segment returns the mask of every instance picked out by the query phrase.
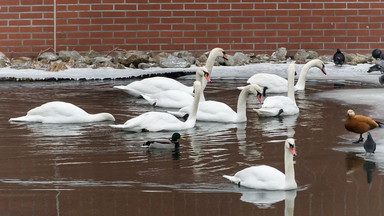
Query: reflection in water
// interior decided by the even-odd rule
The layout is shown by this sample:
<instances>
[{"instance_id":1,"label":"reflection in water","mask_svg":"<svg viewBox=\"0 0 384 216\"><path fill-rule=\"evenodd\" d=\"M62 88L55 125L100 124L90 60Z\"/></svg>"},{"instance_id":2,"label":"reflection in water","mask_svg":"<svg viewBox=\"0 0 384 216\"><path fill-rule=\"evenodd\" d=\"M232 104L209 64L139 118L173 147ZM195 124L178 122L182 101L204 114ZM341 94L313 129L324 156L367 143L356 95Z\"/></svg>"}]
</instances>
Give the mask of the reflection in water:
<instances>
[{"instance_id":1,"label":"reflection in water","mask_svg":"<svg viewBox=\"0 0 384 216\"><path fill-rule=\"evenodd\" d=\"M297 119L299 115L294 115L290 116L279 117L265 118L259 118L257 122L255 122L255 128L258 129L262 130L264 132L265 136L273 137L280 136L293 137L295 132L294 131L294 127L295 129Z\"/></svg>"},{"instance_id":2,"label":"reflection in water","mask_svg":"<svg viewBox=\"0 0 384 216\"><path fill-rule=\"evenodd\" d=\"M62 137L81 136L84 129L86 129L89 124L52 124L34 123L14 122L10 122L10 124L17 125L20 127L24 126L33 133L29 135L35 137L43 137L47 136L52 137Z\"/></svg>"},{"instance_id":3,"label":"reflection in water","mask_svg":"<svg viewBox=\"0 0 384 216\"><path fill-rule=\"evenodd\" d=\"M367 179L367 183L370 185L372 182L372 174L376 168L376 164L373 162L369 161L365 161L364 166L364 170L366 171Z\"/></svg>"},{"instance_id":4,"label":"reflection in water","mask_svg":"<svg viewBox=\"0 0 384 216\"><path fill-rule=\"evenodd\" d=\"M240 189L239 187L239 191L242 195L240 199L242 201L255 204L256 205L260 208L271 208L273 204L285 200L285 216L293 216L294 214L294 205L297 192L296 190L286 191L270 191L260 190Z\"/></svg>"},{"instance_id":5,"label":"reflection in water","mask_svg":"<svg viewBox=\"0 0 384 216\"><path fill-rule=\"evenodd\" d=\"M346 173L348 182L352 182L352 176L356 171L363 170L366 172L366 176L367 184L371 185L372 181L372 173L375 171L376 167L376 163L371 161L366 160L363 158L356 155L356 153L350 152L349 151L346 155L346 168L347 172Z\"/></svg>"}]
</instances>

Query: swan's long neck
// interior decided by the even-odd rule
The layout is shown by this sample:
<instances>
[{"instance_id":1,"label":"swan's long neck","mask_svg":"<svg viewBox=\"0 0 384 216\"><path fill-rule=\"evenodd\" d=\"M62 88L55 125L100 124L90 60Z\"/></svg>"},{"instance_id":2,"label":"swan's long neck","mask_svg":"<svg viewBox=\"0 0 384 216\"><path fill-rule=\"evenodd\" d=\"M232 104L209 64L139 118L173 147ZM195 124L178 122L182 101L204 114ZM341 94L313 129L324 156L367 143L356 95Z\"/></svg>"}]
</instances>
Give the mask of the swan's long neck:
<instances>
[{"instance_id":1,"label":"swan's long neck","mask_svg":"<svg viewBox=\"0 0 384 216\"><path fill-rule=\"evenodd\" d=\"M211 51L207 59L205 66L208 71L209 74L211 74L215 61L217 57L217 55L212 51Z\"/></svg>"},{"instance_id":2,"label":"swan's long neck","mask_svg":"<svg viewBox=\"0 0 384 216\"><path fill-rule=\"evenodd\" d=\"M201 86L203 87L202 88L200 96L200 101L205 101L204 90L207 84L207 80L203 78L203 75L202 75L197 72L196 73L196 81L198 81L202 83L203 83L203 81L204 79L206 84Z\"/></svg>"},{"instance_id":3,"label":"swan's long neck","mask_svg":"<svg viewBox=\"0 0 384 216\"><path fill-rule=\"evenodd\" d=\"M215 61L217 57L217 54L213 51L211 51L207 59L205 66L209 75L211 75ZM206 89L205 88L207 84L207 80L203 79L202 78L201 84L202 82L202 89Z\"/></svg>"},{"instance_id":4,"label":"swan's long neck","mask_svg":"<svg viewBox=\"0 0 384 216\"><path fill-rule=\"evenodd\" d=\"M246 113L246 103L248 95L248 91L250 87L251 86L248 86L244 88L239 95L237 105L237 122L245 122L247 120Z\"/></svg>"},{"instance_id":5,"label":"swan's long neck","mask_svg":"<svg viewBox=\"0 0 384 216\"><path fill-rule=\"evenodd\" d=\"M295 70L289 70L288 73L288 95L287 95L292 101L296 103L295 100L294 86L294 82Z\"/></svg>"},{"instance_id":6,"label":"swan's long neck","mask_svg":"<svg viewBox=\"0 0 384 216\"><path fill-rule=\"evenodd\" d=\"M303 90L305 89L306 77L308 72L311 67L313 67L315 62L311 61L305 64L300 72L300 75L298 80L295 86L296 89L299 90Z\"/></svg>"},{"instance_id":7,"label":"swan's long neck","mask_svg":"<svg viewBox=\"0 0 384 216\"><path fill-rule=\"evenodd\" d=\"M293 161L293 156L289 149L287 148L285 148L285 154L284 158L285 162L285 187L288 188L292 188L293 185L296 185L295 176L294 166Z\"/></svg>"},{"instance_id":8,"label":"swan's long neck","mask_svg":"<svg viewBox=\"0 0 384 216\"><path fill-rule=\"evenodd\" d=\"M196 121L196 117L198 108L198 105L200 101L200 98L202 89L201 82L198 86L198 88L195 88L195 94L193 102L191 111L188 117L188 118L185 123L189 125L195 125ZM199 81L194 81L197 82Z\"/></svg>"}]
</instances>

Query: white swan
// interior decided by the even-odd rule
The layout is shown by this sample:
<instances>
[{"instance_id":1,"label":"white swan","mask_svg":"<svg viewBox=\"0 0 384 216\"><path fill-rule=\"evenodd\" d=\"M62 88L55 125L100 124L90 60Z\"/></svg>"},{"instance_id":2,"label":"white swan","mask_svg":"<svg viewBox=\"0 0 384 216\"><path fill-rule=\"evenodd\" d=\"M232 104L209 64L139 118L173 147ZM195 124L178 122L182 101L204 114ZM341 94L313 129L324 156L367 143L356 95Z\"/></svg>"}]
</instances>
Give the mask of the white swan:
<instances>
[{"instance_id":1,"label":"white swan","mask_svg":"<svg viewBox=\"0 0 384 216\"><path fill-rule=\"evenodd\" d=\"M28 122L54 123L83 123L103 121L115 121L115 119L112 115L108 113L90 114L78 107L70 103L63 102L59 101L52 101L54 102L49 102L28 111L26 116L14 118L9 119L9 121Z\"/></svg>"},{"instance_id":2,"label":"white swan","mask_svg":"<svg viewBox=\"0 0 384 216\"><path fill-rule=\"evenodd\" d=\"M173 79L164 77L150 77L152 78L147 78L139 81L135 81L127 85L117 86L112 87L118 89L119 89L124 91L133 96L137 97L141 97L142 94L154 94L162 91L171 90L176 90L183 91L193 96L193 87L187 86ZM215 48L211 50L211 51L206 62L206 67L210 76L214 64L216 57L220 56L226 59L225 52L222 48ZM203 80L202 84L204 89L207 82Z\"/></svg>"},{"instance_id":3,"label":"white swan","mask_svg":"<svg viewBox=\"0 0 384 216\"><path fill-rule=\"evenodd\" d=\"M280 93L287 92L288 90L288 81L285 79L279 76L274 74L263 73L259 73L254 75L247 80L247 83L254 84L258 84L261 88L267 87L268 94L269 93ZM302 90L306 89L305 88L306 77L308 72L310 68L315 67L316 67L322 70L322 72L326 75L325 67L324 62L318 59L314 59L305 64L301 70L299 78L294 88L295 91Z\"/></svg>"},{"instance_id":4,"label":"white swan","mask_svg":"<svg viewBox=\"0 0 384 216\"><path fill-rule=\"evenodd\" d=\"M201 89L201 84L199 81L195 81L193 85L195 92L195 97L193 101L193 107L191 113L186 121L184 122L181 121L174 116L168 113L160 112L148 112L140 115L127 121L123 124L119 125L110 125L111 127L125 130L134 132L153 131L151 132L162 131L175 131L188 129L194 127L196 122L196 115L198 107Z\"/></svg>"},{"instance_id":5,"label":"white swan","mask_svg":"<svg viewBox=\"0 0 384 216\"><path fill-rule=\"evenodd\" d=\"M262 90L258 85L247 85L241 92L238 98L237 107L237 113L230 107L226 104L221 102L215 101L204 101L199 103L199 107L197 113L197 120L200 121L223 122L226 123L233 123L246 122L247 119L246 114L246 104L247 98L249 94L254 94L262 104L261 94ZM181 108L178 112L168 112L178 117L183 117L191 112L191 106Z\"/></svg>"},{"instance_id":6,"label":"white swan","mask_svg":"<svg viewBox=\"0 0 384 216\"><path fill-rule=\"evenodd\" d=\"M162 91L157 93L148 95L146 94L142 94L142 97L150 104L154 106L172 108L179 108L192 105L192 104L194 97L188 93L178 90L165 90L167 91ZM209 74L206 68L204 67L198 67L196 71L196 81L202 82L205 76L206 80L210 81ZM203 87L201 93L200 97L200 101L205 101L204 95L203 90L204 92L204 88Z\"/></svg>"},{"instance_id":7,"label":"white swan","mask_svg":"<svg viewBox=\"0 0 384 216\"><path fill-rule=\"evenodd\" d=\"M295 140L291 138L287 138L285 142L284 147L284 152L285 174L275 168L266 165L254 166L246 168L238 172L233 176L224 175L222 176L235 184L249 188L265 190L290 190L297 189L297 184L295 180L295 176L293 158L296 154L295 149Z\"/></svg>"},{"instance_id":8,"label":"white swan","mask_svg":"<svg viewBox=\"0 0 384 216\"><path fill-rule=\"evenodd\" d=\"M261 108L257 109L254 109L257 113L259 117L266 117L290 115L294 115L298 113L299 113L299 109L296 104L294 90L294 85L295 63L291 63L288 68L288 97L284 96L271 96L266 98Z\"/></svg>"}]
</instances>

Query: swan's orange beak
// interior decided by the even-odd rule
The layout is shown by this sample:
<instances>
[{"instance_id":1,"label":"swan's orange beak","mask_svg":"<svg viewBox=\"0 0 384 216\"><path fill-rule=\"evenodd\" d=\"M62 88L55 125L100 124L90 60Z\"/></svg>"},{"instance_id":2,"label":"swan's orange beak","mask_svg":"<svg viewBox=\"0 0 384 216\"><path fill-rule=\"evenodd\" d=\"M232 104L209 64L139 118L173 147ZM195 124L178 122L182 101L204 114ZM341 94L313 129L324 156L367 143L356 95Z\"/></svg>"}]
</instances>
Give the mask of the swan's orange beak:
<instances>
[{"instance_id":1,"label":"swan's orange beak","mask_svg":"<svg viewBox=\"0 0 384 216\"><path fill-rule=\"evenodd\" d=\"M209 73L204 71L204 76L209 83L211 80L209 74Z\"/></svg>"},{"instance_id":2,"label":"swan's orange beak","mask_svg":"<svg viewBox=\"0 0 384 216\"><path fill-rule=\"evenodd\" d=\"M296 152L294 146L291 145L290 148L290 150L293 156L296 156Z\"/></svg>"},{"instance_id":3,"label":"swan's orange beak","mask_svg":"<svg viewBox=\"0 0 384 216\"><path fill-rule=\"evenodd\" d=\"M257 93L257 98L262 105L263 103L263 101L261 95L262 97L262 94L258 92Z\"/></svg>"},{"instance_id":4,"label":"swan's orange beak","mask_svg":"<svg viewBox=\"0 0 384 216\"><path fill-rule=\"evenodd\" d=\"M226 58L226 54L223 50L223 58L226 60L228 60L227 56Z\"/></svg>"},{"instance_id":5,"label":"swan's orange beak","mask_svg":"<svg viewBox=\"0 0 384 216\"><path fill-rule=\"evenodd\" d=\"M327 75L326 71L325 70L325 65L323 63L322 72L325 74L323 75Z\"/></svg>"}]
</instances>

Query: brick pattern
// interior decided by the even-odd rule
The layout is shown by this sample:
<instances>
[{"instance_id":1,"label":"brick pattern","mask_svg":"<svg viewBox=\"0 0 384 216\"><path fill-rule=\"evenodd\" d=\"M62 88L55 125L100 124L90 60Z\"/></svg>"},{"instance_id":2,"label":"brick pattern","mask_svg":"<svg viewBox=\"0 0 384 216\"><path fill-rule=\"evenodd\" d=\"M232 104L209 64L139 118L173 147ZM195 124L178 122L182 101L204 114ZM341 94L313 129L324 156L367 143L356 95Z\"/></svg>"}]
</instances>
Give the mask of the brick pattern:
<instances>
[{"instance_id":1,"label":"brick pattern","mask_svg":"<svg viewBox=\"0 0 384 216\"><path fill-rule=\"evenodd\" d=\"M146 50L171 52L177 50L186 50L201 53L219 46L231 53L238 51L249 53L271 53L279 47L286 47L292 56L298 49L313 49L322 54L333 54L336 47L348 52L370 53L374 48L384 48L384 3L379 0L349 0L345 1L335 0L57 0L57 50L74 50L86 52L92 49L98 51L108 51L116 47L131 50ZM35 56L42 50L53 47L53 34L54 0L0 0L0 50L9 56Z\"/></svg>"}]
</instances>

